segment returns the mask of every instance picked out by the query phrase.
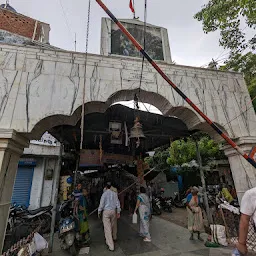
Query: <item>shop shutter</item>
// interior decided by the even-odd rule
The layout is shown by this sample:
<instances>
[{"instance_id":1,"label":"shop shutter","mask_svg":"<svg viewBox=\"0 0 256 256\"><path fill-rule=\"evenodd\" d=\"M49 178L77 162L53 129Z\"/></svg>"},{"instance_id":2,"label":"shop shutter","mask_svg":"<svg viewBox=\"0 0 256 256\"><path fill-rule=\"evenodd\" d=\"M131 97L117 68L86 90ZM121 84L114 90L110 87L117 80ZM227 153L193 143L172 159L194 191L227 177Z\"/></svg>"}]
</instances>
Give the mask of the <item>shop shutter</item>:
<instances>
[{"instance_id":1,"label":"shop shutter","mask_svg":"<svg viewBox=\"0 0 256 256\"><path fill-rule=\"evenodd\" d=\"M19 167L17 171L17 173L14 187L12 197L12 203L15 203L19 205L23 205L27 207L29 206L30 196L32 183L34 168L32 167Z\"/></svg>"}]
</instances>

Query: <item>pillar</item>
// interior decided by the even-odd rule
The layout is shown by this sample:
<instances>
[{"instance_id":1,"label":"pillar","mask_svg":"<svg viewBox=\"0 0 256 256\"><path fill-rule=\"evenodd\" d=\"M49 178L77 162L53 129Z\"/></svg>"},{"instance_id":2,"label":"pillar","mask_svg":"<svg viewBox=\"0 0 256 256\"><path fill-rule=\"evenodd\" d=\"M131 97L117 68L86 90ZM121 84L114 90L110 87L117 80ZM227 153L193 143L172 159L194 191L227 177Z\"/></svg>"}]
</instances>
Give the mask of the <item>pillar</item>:
<instances>
[{"instance_id":1,"label":"pillar","mask_svg":"<svg viewBox=\"0 0 256 256\"><path fill-rule=\"evenodd\" d=\"M256 186L256 169L250 164L234 149L230 146L229 145L225 145L223 149L224 149L225 155L228 157L233 178L238 197L239 202L241 202L242 197L245 192L249 189ZM246 152L248 155L253 146L256 146L256 137L240 137L236 142L239 147L245 152Z\"/></svg>"},{"instance_id":2,"label":"pillar","mask_svg":"<svg viewBox=\"0 0 256 256\"><path fill-rule=\"evenodd\" d=\"M0 129L0 256L2 251L9 212L9 209L11 202L12 193L16 175L18 164L19 159L23 152L24 147L28 147L29 143L27 139L20 135L14 130Z\"/></svg>"}]
</instances>

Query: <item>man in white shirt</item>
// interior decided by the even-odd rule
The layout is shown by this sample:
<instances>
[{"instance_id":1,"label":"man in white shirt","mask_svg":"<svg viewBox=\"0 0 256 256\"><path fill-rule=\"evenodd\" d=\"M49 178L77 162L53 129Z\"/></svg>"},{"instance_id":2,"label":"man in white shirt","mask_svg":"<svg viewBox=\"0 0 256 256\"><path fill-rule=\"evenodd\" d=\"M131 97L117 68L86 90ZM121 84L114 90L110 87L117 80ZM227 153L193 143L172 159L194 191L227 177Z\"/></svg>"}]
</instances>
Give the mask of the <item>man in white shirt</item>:
<instances>
[{"instance_id":1,"label":"man in white shirt","mask_svg":"<svg viewBox=\"0 0 256 256\"><path fill-rule=\"evenodd\" d=\"M247 246L246 244L249 226L250 220L252 218L254 222L254 226L256 223L256 188L249 189L251 190L246 191L242 199L241 204L240 210L241 214L239 228L239 237L238 242L236 246L239 251L243 254L247 254Z\"/></svg>"},{"instance_id":2,"label":"man in white shirt","mask_svg":"<svg viewBox=\"0 0 256 256\"><path fill-rule=\"evenodd\" d=\"M114 251L114 242L117 238L117 232L115 226L115 222L116 218L120 219L120 213L121 211L120 204L117 193L111 190L111 183L107 183L107 188L105 192L103 194L101 198L100 203L98 210L98 215L100 219L102 213L102 218L103 222L106 241L106 243L108 246L110 251Z\"/></svg>"}]
</instances>

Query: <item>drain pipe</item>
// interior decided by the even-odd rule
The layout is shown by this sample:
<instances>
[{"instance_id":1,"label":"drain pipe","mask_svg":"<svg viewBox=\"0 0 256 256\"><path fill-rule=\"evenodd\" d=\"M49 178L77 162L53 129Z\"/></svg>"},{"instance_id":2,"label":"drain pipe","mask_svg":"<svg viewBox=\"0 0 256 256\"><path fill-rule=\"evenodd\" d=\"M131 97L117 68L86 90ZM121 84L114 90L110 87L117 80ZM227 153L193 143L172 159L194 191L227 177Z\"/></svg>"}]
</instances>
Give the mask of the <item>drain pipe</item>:
<instances>
[{"instance_id":1,"label":"drain pipe","mask_svg":"<svg viewBox=\"0 0 256 256\"><path fill-rule=\"evenodd\" d=\"M55 178L55 186L53 186L55 189L54 200L52 212L51 229L50 235L49 248L48 252L51 253L52 253L53 245L54 238L55 224L57 209L58 193L59 187L60 173L62 164L62 160L63 144L61 143L60 145L58 161L56 173Z\"/></svg>"}]
</instances>

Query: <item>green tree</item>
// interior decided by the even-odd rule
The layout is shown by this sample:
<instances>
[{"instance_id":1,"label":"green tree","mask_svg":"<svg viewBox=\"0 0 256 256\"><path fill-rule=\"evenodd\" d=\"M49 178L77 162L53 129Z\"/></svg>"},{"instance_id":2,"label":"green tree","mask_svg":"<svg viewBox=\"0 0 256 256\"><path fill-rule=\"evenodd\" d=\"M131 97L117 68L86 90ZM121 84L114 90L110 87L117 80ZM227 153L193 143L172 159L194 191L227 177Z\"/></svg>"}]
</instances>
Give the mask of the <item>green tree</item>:
<instances>
[{"instance_id":1,"label":"green tree","mask_svg":"<svg viewBox=\"0 0 256 256\"><path fill-rule=\"evenodd\" d=\"M191 138L187 138L185 139L173 141L169 149L159 148L155 150L154 156L145 158L145 162L148 163L151 168L155 167L157 171L164 171L168 177L170 174L170 166L180 166L185 163L188 163L192 161L197 159L196 148L195 141ZM212 140L209 136L205 135L200 138L198 142L203 164L203 165L207 165L211 160L225 159L225 155L224 155L223 151L219 150L218 144Z\"/></svg>"},{"instance_id":2,"label":"green tree","mask_svg":"<svg viewBox=\"0 0 256 256\"><path fill-rule=\"evenodd\" d=\"M245 29L247 28L256 29L256 0L209 0L209 2L202 7L201 11L195 14L194 18L203 23L203 29L205 33L207 33L215 31L220 30L220 45L226 49L230 49L231 53L231 56L240 53L246 49L250 49L255 50L256 46L256 38L255 34L252 38L246 39ZM242 27L243 22L245 21L246 27Z\"/></svg>"},{"instance_id":3,"label":"green tree","mask_svg":"<svg viewBox=\"0 0 256 256\"><path fill-rule=\"evenodd\" d=\"M170 149L170 155L168 159L167 158L167 163L172 166L181 166L182 164L191 162L193 160L197 160L196 149L195 141L191 138L189 138L185 140L174 141L171 146ZM223 151L219 150L219 145L207 136L203 136L198 142L198 143L203 165L207 165L209 161L214 160L216 160L225 158Z\"/></svg>"},{"instance_id":4,"label":"green tree","mask_svg":"<svg viewBox=\"0 0 256 256\"><path fill-rule=\"evenodd\" d=\"M147 157L146 156L145 161L151 168L155 167L156 171L169 171L170 167L168 163L167 162L168 156L169 158L169 150L160 147L155 150L155 154L151 157Z\"/></svg>"}]
</instances>

